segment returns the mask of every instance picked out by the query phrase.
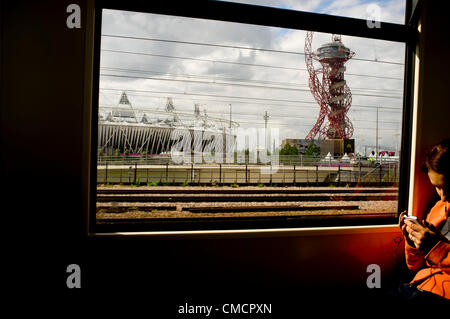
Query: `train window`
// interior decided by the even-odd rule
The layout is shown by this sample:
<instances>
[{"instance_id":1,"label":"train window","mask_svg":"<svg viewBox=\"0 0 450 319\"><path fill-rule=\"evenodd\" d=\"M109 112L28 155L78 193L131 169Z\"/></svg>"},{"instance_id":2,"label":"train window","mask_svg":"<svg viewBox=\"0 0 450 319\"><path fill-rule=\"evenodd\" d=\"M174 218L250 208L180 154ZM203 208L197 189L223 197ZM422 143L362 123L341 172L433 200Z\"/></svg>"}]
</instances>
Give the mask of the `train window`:
<instances>
[{"instance_id":1,"label":"train window","mask_svg":"<svg viewBox=\"0 0 450 319\"><path fill-rule=\"evenodd\" d=\"M238 19L194 13L180 15L181 9L129 10L125 7L112 8L100 7L97 14L96 43L96 83L94 95L92 162L93 197L91 223L93 232L265 228L384 224L394 222L399 210L399 191L403 186L401 164L408 116L405 57L407 37L401 32L373 38L340 33L311 31L279 21L275 23L244 23L245 16Z\"/></svg>"},{"instance_id":2,"label":"train window","mask_svg":"<svg viewBox=\"0 0 450 319\"><path fill-rule=\"evenodd\" d=\"M309 1L295 0L227 0L225 1L245 4L265 6L279 8L311 12L330 15L363 19L371 19L372 23L376 23L376 21L380 21L401 24L405 23L405 15L406 1L374 1L370 2L361 0L359 1L321 1L313 0Z\"/></svg>"}]
</instances>

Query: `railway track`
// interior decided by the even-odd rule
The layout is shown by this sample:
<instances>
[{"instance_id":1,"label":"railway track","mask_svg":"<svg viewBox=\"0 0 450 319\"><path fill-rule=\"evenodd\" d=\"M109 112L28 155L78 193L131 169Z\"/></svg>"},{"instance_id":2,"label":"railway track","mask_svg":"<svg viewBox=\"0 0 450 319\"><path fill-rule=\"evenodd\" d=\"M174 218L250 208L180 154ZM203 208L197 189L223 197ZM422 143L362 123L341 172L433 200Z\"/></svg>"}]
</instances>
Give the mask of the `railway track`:
<instances>
[{"instance_id":1,"label":"railway track","mask_svg":"<svg viewBox=\"0 0 450 319\"><path fill-rule=\"evenodd\" d=\"M394 187L373 187L369 188L351 187L345 187L341 188L335 187L288 187L284 188L278 187L266 187L262 188L256 187L243 187L239 188L223 187L191 187L187 188L183 187L161 187L131 187L123 188L97 187L97 195L114 195L137 194L196 194L200 193L205 194L331 194L371 194L382 193L397 194L398 189Z\"/></svg>"},{"instance_id":2,"label":"railway track","mask_svg":"<svg viewBox=\"0 0 450 319\"><path fill-rule=\"evenodd\" d=\"M96 218L97 229L101 231L134 231L163 230L252 228L258 221L258 227L283 227L337 225L360 225L362 217L365 223L368 218L371 224L391 223L397 217L396 206L398 196L396 188L374 188L324 187L320 188L300 187L281 188L277 187L241 187L237 188L225 187L177 187L163 186L161 187L102 187L97 189Z\"/></svg>"},{"instance_id":3,"label":"railway track","mask_svg":"<svg viewBox=\"0 0 450 319\"><path fill-rule=\"evenodd\" d=\"M242 201L261 202L316 201L366 201L397 200L398 196L390 193L381 193L379 194L341 194L337 195L331 194L265 194L239 195L214 195L206 196L202 194L186 194L182 195L166 194L156 194L136 195L132 194L122 195L97 195L97 202L174 202L178 203L187 202L240 202Z\"/></svg>"},{"instance_id":4,"label":"railway track","mask_svg":"<svg viewBox=\"0 0 450 319\"><path fill-rule=\"evenodd\" d=\"M175 211L195 213L229 213L252 212L274 212L303 211L334 210L338 209L343 210L355 210L359 209L359 205L327 205L323 206L311 205L254 205L251 206L247 205L236 206L232 205L223 206L225 205L213 206L190 206L186 207L173 205L150 205L130 203L126 203L123 205L105 204L97 204L97 210L107 210L112 213L120 213L134 211L146 212L163 211Z\"/></svg>"},{"instance_id":5,"label":"railway track","mask_svg":"<svg viewBox=\"0 0 450 319\"><path fill-rule=\"evenodd\" d=\"M396 188L293 188L272 188L268 189L248 188L233 189L229 188L205 188L201 187L188 189L169 187L159 188L99 188L97 194L97 210L116 212L139 211L143 212L166 211L172 211L196 213L204 213L275 212L331 210L335 209L351 211L360 209L354 202L366 201L396 201L398 197Z\"/></svg>"}]
</instances>

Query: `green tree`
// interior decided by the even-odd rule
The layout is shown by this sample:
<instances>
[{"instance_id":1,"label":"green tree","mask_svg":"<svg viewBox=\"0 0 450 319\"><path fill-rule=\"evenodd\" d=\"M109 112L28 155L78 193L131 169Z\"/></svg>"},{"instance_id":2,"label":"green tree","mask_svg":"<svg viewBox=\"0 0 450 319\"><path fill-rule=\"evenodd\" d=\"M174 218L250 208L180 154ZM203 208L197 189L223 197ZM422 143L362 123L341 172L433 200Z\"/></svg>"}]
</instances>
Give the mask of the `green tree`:
<instances>
[{"instance_id":1,"label":"green tree","mask_svg":"<svg viewBox=\"0 0 450 319\"><path fill-rule=\"evenodd\" d=\"M279 155L298 155L299 153L297 147L287 144L279 151Z\"/></svg>"},{"instance_id":2,"label":"green tree","mask_svg":"<svg viewBox=\"0 0 450 319\"><path fill-rule=\"evenodd\" d=\"M317 146L314 142L310 142L310 143L308 146L303 158L303 165L306 166L315 165L318 159L318 157L320 154L320 147Z\"/></svg>"},{"instance_id":3,"label":"green tree","mask_svg":"<svg viewBox=\"0 0 450 319\"><path fill-rule=\"evenodd\" d=\"M305 153L305 155L318 156L320 155L320 147L317 146L314 142L310 142L307 149Z\"/></svg>"}]
</instances>

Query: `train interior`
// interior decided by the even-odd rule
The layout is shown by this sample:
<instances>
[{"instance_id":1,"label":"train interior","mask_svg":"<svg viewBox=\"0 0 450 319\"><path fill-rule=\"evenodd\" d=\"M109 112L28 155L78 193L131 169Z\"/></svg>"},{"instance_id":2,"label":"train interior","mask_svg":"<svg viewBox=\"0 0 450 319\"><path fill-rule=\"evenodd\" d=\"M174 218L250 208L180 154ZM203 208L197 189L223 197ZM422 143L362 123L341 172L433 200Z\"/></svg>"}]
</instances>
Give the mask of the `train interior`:
<instances>
[{"instance_id":1,"label":"train interior","mask_svg":"<svg viewBox=\"0 0 450 319\"><path fill-rule=\"evenodd\" d=\"M158 318L176 317L179 305L191 304L272 303L273 315L280 314L285 318L312 309L317 312L338 311L350 313L363 303L368 305L366 309L381 310L384 290L412 277L404 262L404 241L396 223L377 225L248 230L242 229L153 234L143 232L124 234L99 234L91 232L89 224L91 169L91 115L96 21L94 11L99 2L87 0L76 1L81 9L81 28L66 28L67 8L73 1L46 0L42 1L3 1L1 13L1 81L2 179L6 186L7 215L11 220L8 224L8 250L11 254L11 278L17 291L39 290L33 299L37 300L40 290L50 291L70 302L84 293L90 294L91 299L82 299L88 303L98 303L100 308L111 309L121 306L142 308L150 315L159 312ZM430 1L408 1L411 18L419 26L412 55L414 70L407 74L411 92L401 145L411 153L400 168L404 177L398 188L406 194L400 206L419 217L436 198L433 188L420 170L426 148L449 135L450 101L449 80L449 32L447 14L438 3ZM81 267L81 289L68 289L66 285L67 267L72 263ZM369 289L366 282L371 274L369 266L375 264L381 268L381 289ZM113 1L115 6L146 7L131 0L123 3ZM123 302L127 297L133 300L126 306Z\"/></svg>"}]
</instances>

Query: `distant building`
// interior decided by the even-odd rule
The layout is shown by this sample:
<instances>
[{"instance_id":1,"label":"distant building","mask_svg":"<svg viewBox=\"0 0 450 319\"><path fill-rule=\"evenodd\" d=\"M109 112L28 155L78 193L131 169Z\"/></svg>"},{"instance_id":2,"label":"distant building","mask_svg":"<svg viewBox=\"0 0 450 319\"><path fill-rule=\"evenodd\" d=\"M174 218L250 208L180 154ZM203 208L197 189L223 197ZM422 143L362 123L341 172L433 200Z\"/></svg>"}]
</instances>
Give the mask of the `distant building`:
<instances>
[{"instance_id":1,"label":"distant building","mask_svg":"<svg viewBox=\"0 0 450 319\"><path fill-rule=\"evenodd\" d=\"M281 147L282 148L287 144L291 145L289 146L294 146L298 149L300 154L304 154L307 150L308 146L311 142L315 142L313 143L320 148L322 140L315 140L297 139L288 138L282 140Z\"/></svg>"},{"instance_id":2,"label":"distant building","mask_svg":"<svg viewBox=\"0 0 450 319\"><path fill-rule=\"evenodd\" d=\"M327 140L323 140L321 144L321 151L320 149L321 156L323 156L329 153L333 156L337 157L341 157L345 154L353 154L355 151L355 140L353 139L329 139Z\"/></svg>"},{"instance_id":3,"label":"distant building","mask_svg":"<svg viewBox=\"0 0 450 319\"><path fill-rule=\"evenodd\" d=\"M153 111L149 109L137 109L133 107L126 93L124 91L117 106L109 107L99 106L98 133L98 151L111 155L117 150L124 153L126 149L131 153L140 154L144 152L151 155L164 154L172 151L173 146L177 144L185 151L189 148L206 152L219 149L226 150L226 141L231 141L231 145L235 146L236 136L235 130L239 127L239 123L225 119L208 116L205 109L202 116L198 103L194 107L194 113L178 112L175 107L172 99L168 96L165 111Z\"/></svg>"},{"instance_id":4,"label":"distant building","mask_svg":"<svg viewBox=\"0 0 450 319\"><path fill-rule=\"evenodd\" d=\"M320 148L320 155L323 156L327 155L329 153L333 156L340 157L344 155L345 153L349 154L353 154L355 150L355 143L354 139L338 139L318 140L296 139L288 138L282 140L281 147L282 148L287 144L294 146L298 149L300 154L304 154L307 149L309 144L312 142Z\"/></svg>"}]
</instances>

